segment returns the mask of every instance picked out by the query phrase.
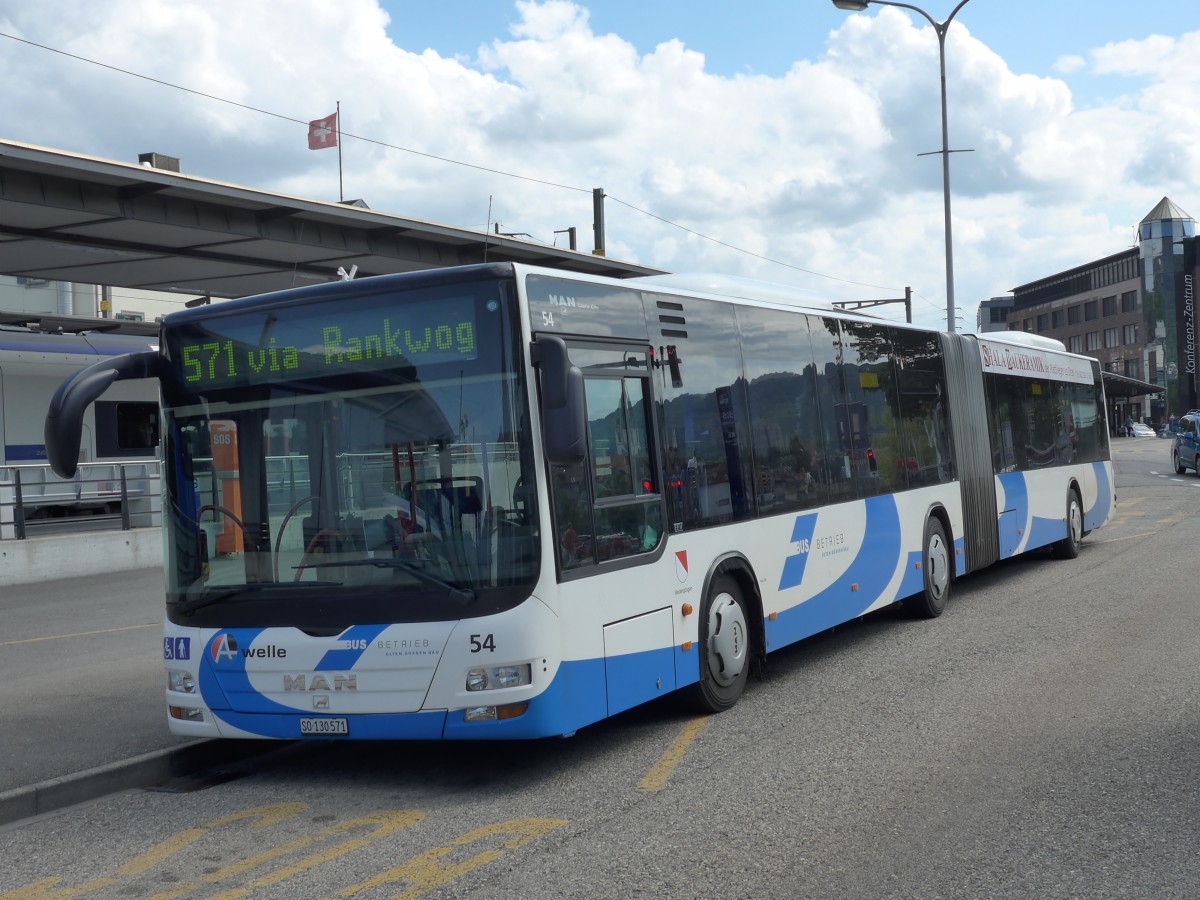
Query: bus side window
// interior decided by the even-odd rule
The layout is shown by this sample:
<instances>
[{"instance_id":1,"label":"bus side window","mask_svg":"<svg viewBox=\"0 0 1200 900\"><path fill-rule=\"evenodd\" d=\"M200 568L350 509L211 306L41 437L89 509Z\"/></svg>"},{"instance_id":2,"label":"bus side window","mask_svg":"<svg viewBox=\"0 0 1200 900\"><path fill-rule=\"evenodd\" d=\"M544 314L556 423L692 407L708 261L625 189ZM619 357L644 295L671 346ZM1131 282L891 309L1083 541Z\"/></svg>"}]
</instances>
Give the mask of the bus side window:
<instances>
[{"instance_id":1,"label":"bus side window","mask_svg":"<svg viewBox=\"0 0 1200 900\"><path fill-rule=\"evenodd\" d=\"M736 310L744 351L748 406L754 445L754 493L759 516L815 507L827 501L828 480L823 471L826 459L824 422L821 413L817 369L812 350L810 317L782 311L746 307Z\"/></svg>"},{"instance_id":2,"label":"bus side window","mask_svg":"<svg viewBox=\"0 0 1200 900\"><path fill-rule=\"evenodd\" d=\"M910 487L949 482L956 476L952 440L947 413L947 392L945 368L937 335L890 327L898 392L898 412L896 417L900 424L904 449L900 456L906 468Z\"/></svg>"},{"instance_id":3,"label":"bus side window","mask_svg":"<svg viewBox=\"0 0 1200 900\"><path fill-rule=\"evenodd\" d=\"M682 384L676 384L667 365L658 370L656 377L663 440L668 460L666 470L672 530L684 531L752 518L755 511L751 428L737 319L732 307L708 300L686 299L680 317L686 320L686 335L664 334L663 340L675 345L682 372Z\"/></svg>"}]
</instances>

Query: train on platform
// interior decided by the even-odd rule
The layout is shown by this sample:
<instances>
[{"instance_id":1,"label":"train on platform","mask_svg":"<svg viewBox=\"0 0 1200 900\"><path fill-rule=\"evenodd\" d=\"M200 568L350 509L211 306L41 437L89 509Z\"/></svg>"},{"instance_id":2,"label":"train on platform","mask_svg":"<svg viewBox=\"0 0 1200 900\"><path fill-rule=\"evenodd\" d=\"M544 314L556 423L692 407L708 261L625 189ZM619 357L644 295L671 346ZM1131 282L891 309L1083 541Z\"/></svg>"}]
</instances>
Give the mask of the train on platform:
<instances>
[{"instance_id":1,"label":"train on platform","mask_svg":"<svg viewBox=\"0 0 1200 900\"><path fill-rule=\"evenodd\" d=\"M34 519L95 512L112 512L113 498L103 498L93 491L46 490L46 479L57 480L48 470L44 433L45 413L53 395L64 380L79 369L108 358L157 348L157 336L97 332L53 333L22 325L0 325L0 480L10 481L14 470L19 468L26 487L26 516ZM83 426L79 462L88 463L148 462L154 459L159 430L159 403L157 387L149 382L124 382L117 385L87 412Z\"/></svg>"}]
</instances>

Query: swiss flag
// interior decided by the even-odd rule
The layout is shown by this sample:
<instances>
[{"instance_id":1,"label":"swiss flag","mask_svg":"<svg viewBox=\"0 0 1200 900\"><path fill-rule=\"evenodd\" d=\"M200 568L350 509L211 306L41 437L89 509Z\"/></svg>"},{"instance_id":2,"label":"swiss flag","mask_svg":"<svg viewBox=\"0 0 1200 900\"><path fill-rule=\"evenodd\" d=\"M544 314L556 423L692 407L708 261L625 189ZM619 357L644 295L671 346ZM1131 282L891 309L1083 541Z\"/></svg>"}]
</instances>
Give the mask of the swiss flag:
<instances>
[{"instance_id":1,"label":"swiss flag","mask_svg":"<svg viewBox=\"0 0 1200 900\"><path fill-rule=\"evenodd\" d=\"M324 118L309 122L308 139L308 149L314 150L337 146L338 139L337 112Z\"/></svg>"}]
</instances>

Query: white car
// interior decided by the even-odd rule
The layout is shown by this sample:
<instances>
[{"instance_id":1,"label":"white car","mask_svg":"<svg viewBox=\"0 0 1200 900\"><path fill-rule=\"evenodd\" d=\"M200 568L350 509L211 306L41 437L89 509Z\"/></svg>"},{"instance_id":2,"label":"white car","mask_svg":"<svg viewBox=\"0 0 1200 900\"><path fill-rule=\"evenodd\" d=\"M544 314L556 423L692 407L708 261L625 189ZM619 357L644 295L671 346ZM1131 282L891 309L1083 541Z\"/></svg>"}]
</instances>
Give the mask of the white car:
<instances>
[{"instance_id":1,"label":"white car","mask_svg":"<svg viewBox=\"0 0 1200 900\"><path fill-rule=\"evenodd\" d=\"M1156 433L1154 429L1144 423L1135 423L1132 427L1132 436L1137 437L1156 437Z\"/></svg>"}]
</instances>

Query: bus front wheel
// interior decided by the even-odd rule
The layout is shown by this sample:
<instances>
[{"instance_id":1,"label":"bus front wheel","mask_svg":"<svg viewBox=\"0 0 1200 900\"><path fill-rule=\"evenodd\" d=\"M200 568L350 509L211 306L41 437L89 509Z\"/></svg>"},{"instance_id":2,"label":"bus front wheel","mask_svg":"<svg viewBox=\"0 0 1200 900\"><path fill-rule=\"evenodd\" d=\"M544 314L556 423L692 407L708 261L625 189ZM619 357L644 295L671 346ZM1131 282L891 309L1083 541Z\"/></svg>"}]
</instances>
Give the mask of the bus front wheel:
<instances>
[{"instance_id":1,"label":"bus front wheel","mask_svg":"<svg viewBox=\"0 0 1200 900\"><path fill-rule=\"evenodd\" d=\"M912 597L908 604L909 611L919 618L935 618L941 615L950 596L952 585L952 550L941 521L934 516L930 516L925 525L923 542L922 563L923 588L921 593Z\"/></svg>"},{"instance_id":2,"label":"bus front wheel","mask_svg":"<svg viewBox=\"0 0 1200 900\"><path fill-rule=\"evenodd\" d=\"M1078 557L1083 533L1083 517L1081 501L1077 492L1072 488L1067 496L1066 517L1067 533L1066 537L1054 545L1053 549L1056 556L1061 559L1073 559Z\"/></svg>"},{"instance_id":3,"label":"bus front wheel","mask_svg":"<svg viewBox=\"0 0 1200 900\"><path fill-rule=\"evenodd\" d=\"M715 579L701 609L699 641L700 680L690 688L688 698L692 706L704 712L718 713L732 707L743 693L749 672L751 656L747 608L741 589L736 580L728 576L721 576Z\"/></svg>"}]
</instances>

